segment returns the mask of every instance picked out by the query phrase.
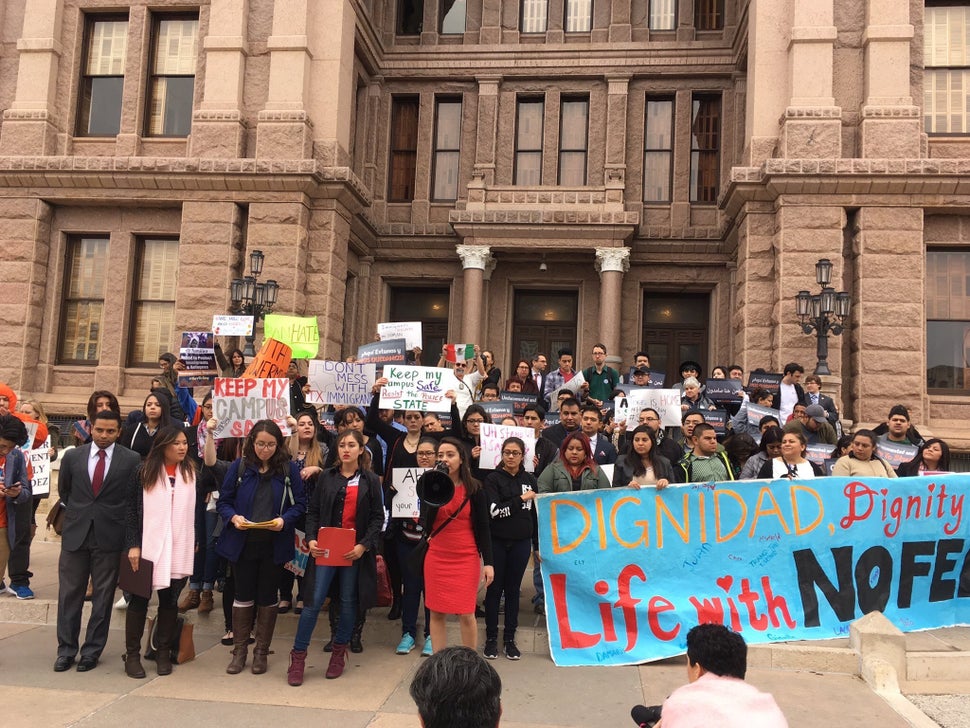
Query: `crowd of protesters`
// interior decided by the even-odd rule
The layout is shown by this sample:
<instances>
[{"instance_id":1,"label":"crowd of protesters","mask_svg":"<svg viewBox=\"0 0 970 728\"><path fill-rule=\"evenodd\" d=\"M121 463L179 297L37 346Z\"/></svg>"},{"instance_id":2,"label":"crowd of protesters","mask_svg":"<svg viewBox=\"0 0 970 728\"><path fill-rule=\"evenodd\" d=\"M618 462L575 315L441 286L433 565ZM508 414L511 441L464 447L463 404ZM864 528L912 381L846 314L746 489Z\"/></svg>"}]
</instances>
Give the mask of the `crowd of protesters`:
<instances>
[{"instance_id":1,"label":"crowd of protesters","mask_svg":"<svg viewBox=\"0 0 970 728\"><path fill-rule=\"evenodd\" d=\"M828 475L902 477L950 470L950 450L941 438L922 439L903 404L893 406L882 425L845 434L833 398L820 392L822 381L789 363L774 388L740 387L728 401L708 394L699 363L687 360L666 387L681 392L678 426L663 426L664 416L648 406L633 414L635 426L615 417L620 401L657 382L647 352L638 352L626 373L606 365L606 347L593 346L590 366L576 371L574 351L558 350L553 370L542 352L517 362L505 380L490 354L475 347L472 361L448 361L444 349L437 364L454 372L450 414L379 409L380 378L369 408L307 405L308 386L296 360L289 367L290 437L273 420L260 420L244 438L216 438L210 392L197 403L193 391L179 385L180 361L166 353L141 407L123 417L116 395L95 390L60 466L59 497L65 510L59 571L57 671L95 669L104 649L120 571L137 580L139 569L152 568L147 593L157 592L159 605L153 641L158 675L171 673L178 611L213 612L220 592L226 632L222 643L232 647L227 673L266 673L278 615L293 610L300 618L287 669L289 685L303 684L307 650L321 610L329 614L328 679L341 676L348 652L362 652L367 613L376 603L378 553L386 564L392 595L388 619L402 621L398 655L417 649L426 657L446 646L446 615L458 614L462 645L477 649L479 616L485 619L484 657L520 659L516 642L521 584L531 557L537 615L544 611L535 499L538 494L616 487L662 489L674 483L786 478L803 479ZM19 599L31 599L29 553L37 503L23 449L47 447L56 459L58 442L50 446L43 406L36 400L20 402L10 388L0 384L0 450L3 491L0 501L0 575L2 588ZM391 518L396 468L431 468L436 462L453 485L446 503L423 505L419 517ZM526 445L520 437L507 437L494 470L480 463L482 425L493 420L487 405L506 393L532 395L514 414L494 420L533 429L538 440L530 468L525 467ZM327 526L353 532L343 567L310 563L298 578L287 566L294 556L294 531L303 531L311 558L325 554L316 530ZM134 679L146 676L140 659L149 597L126 592L115 606L126 606L125 672ZM227 357L216 347L223 376L243 377L247 361L237 348ZM910 447L914 457L894 465L879 454L886 445ZM712 379L744 380L742 368L734 365L714 367ZM84 599L93 601L84 642L79 638ZM483 609L476 596L485 589ZM421 364L420 349L410 359Z\"/></svg>"}]
</instances>

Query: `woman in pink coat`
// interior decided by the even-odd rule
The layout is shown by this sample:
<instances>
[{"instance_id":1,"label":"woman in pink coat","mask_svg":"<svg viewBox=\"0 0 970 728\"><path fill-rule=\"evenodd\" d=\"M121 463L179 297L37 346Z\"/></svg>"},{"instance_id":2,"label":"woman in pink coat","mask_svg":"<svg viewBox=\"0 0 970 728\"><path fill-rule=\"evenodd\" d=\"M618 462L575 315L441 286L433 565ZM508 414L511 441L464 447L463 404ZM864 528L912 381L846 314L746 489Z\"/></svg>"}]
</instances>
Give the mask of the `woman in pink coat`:
<instances>
[{"instance_id":1,"label":"woman in pink coat","mask_svg":"<svg viewBox=\"0 0 970 728\"><path fill-rule=\"evenodd\" d=\"M187 458L188 444L185 432L181 427L171 425L163 428L156 434L151 449L142 466L140 487L131 486L126 517L126 536L127 554L133 570L138 572L142 558L153 563L151 588L157 592L159 601L155 642L157 674L166 675L172 672L171 654L178 612L178 596L192 572L196 538L195 527L196 475L193 462ZM126 675L133 678L145 678L145 672L140 661L140 649L146 618L149 597L132 594L126 614L126 654L124 658Z\"/></svg>"}]
</instances>

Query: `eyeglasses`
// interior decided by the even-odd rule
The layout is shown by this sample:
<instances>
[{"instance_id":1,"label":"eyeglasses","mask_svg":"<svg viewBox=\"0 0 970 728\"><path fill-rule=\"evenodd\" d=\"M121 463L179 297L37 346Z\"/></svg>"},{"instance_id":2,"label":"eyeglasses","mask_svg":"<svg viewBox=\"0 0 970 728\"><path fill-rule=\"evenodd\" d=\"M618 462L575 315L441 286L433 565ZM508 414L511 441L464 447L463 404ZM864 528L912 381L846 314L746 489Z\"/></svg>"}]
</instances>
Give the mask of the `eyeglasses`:
<instances>
[{"instance_id":1,"label":"eyeglasses","mask_svg":"<svg viewBox=\"0 0 970 728\"><path fill-rule=\"evenodd\" d=\"M415 452L417 457L434 457L436 452L432 450L424 451L419 451Z\"/></svg>"},{"instance_id":2,"label":"eyeglasses","mask_svg":"<svg viewBox=\"0 0 970 728\"><path fill-rule=\"evenodd\" d=\"M264 450L271 450L277 447L277 442L254 442L253 445L254 448Z\"/></svg>"},{"instance_id":3,"label":"eyeglasses","mask_svg":"<svg viewBox=\"0 0 970 728\"><path fill-rule=\"evenodd\" d=\"M520 451L516 450L502 450L502 456L509 457L521 456L524 454Z\"/></svg>"},{"instance_id":4,"label":"eyeglasses","mask_svg":"<svg viewBox=\"0 0 970 728\"><path fill-rule=\"evenodd\" d=\"M644 417L643 416L642 421L647 422L659 422L660 420L659 418L655 417Z\"/></svg>"},{"instance_id":5,"label":"eyeglasses","mask_svg":"<svg viewBox=\"0 0 970 728\"><path fill-rule=\"evenodd\" d=\"M484 423L484 419L478 418L468 418L470 419L466 420L466 424L480 424Z\"/></svg>"}]
</instances>

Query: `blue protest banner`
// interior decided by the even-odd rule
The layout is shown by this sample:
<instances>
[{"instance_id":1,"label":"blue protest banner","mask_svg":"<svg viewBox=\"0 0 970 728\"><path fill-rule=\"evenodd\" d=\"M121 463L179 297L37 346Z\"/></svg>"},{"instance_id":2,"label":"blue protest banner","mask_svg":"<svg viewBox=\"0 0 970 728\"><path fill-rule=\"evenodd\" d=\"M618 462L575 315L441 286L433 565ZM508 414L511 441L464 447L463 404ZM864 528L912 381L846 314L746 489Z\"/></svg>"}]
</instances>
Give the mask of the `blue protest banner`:
<instances>
[{"instance_id":1,"label":"blue protest banner","mask_svg":"<svg viewBox=\"0 0 970 728\"><path fill-rule=\"evenodd\" d=\"M693 484L635 491L621 489L542 495L537 500L540 548L552 657L557 665L626 665L665 658L685 652L687 630L701 622L721 622L740 632L749 644L846 636L850 622L872 611L881 611L904 632L967 623L970 618L970 558L967 541L970 531L963 510L970 474L945 474L932 477L855 479L846 478Z\"/></svg>"}]
</instances>

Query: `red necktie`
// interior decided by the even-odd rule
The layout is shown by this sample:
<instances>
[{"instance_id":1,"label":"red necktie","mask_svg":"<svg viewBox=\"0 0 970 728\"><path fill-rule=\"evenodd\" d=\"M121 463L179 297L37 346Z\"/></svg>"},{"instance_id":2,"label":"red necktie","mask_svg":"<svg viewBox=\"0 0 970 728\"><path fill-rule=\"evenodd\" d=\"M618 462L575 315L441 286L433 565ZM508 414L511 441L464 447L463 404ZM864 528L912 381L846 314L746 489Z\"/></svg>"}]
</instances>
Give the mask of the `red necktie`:
<instances>
[{"instance_id":1,"label":"red necktie","mask_svg":"<svg viewBox=\"0 0 970 728\"><path fill-rule=\"evenodd\" d=\"M102 486L104 478L105 470L106 454L105 450L99 448L97 455L99 460L96 464L92 481L92 487L94 496L97 497Z\"/></svg>"}]
</instances>

